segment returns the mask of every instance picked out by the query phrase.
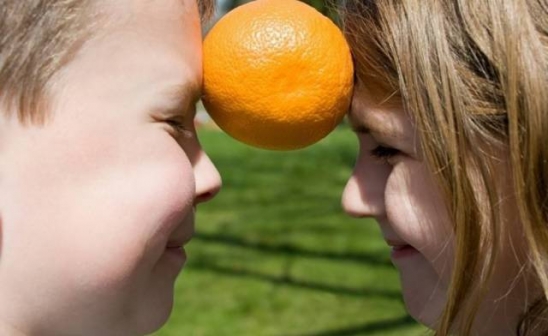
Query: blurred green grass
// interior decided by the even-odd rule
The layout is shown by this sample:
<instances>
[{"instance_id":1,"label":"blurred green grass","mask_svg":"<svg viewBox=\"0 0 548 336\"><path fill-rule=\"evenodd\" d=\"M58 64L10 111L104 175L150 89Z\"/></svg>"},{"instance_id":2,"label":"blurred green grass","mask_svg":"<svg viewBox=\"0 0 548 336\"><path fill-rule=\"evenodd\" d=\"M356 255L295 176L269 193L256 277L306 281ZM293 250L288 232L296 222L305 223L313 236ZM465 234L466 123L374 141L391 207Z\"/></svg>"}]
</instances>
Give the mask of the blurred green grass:
<instances>
[{"instance_id":1,"label":"blurred green grass","mask_svg":"<svg viewBox=\"0 0 548 336\"><path fill-rule=\"evenodd\" d=\"M340 195L352 168L357 150L357 142L346 126L341 126L322 141L306 149L289 152L275 152L256 149L240 144L219 131L203 129L198 133L203 146L223 176L223 189L216 199L199 207L197 219L197 234L187 249L189 260L176 285L175 307L170 320L155 336L235 336L339 336L352 335L405 336L426 335L425 330L408 317L402 304L398 276L389 259L389 252L373 220L347 218L340 205Z\"/></svg>"}]
</instances>

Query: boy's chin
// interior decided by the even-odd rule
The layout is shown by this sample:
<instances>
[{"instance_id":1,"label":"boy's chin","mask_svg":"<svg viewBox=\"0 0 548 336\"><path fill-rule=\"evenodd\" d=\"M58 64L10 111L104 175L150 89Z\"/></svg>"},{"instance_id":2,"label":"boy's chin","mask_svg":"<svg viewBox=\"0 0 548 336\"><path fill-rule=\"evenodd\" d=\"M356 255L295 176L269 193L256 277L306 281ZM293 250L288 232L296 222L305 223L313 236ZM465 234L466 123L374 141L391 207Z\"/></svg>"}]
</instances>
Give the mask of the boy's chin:
<instances>
[{"instance_id":1,"label":"boy's chin","mask_svg":"<svg viewBox=\"0 0 548 336\"><path fill-rule=\"evenodd\" d=\"M143 291L141 297L133 296L134 301L131 304L130 312L131 320L127 322L131 328L131 335L147 335L156 331L166 324L172 312L174 304L174 300L175 284L173 279L162 278L161 280L156 277L154 282Z\"/></svg>"},{"instance_id":2,"label":"boy's chin","mask_svg":"<svg viewBox=\"0 0 548 336\"><path fill-rule=\"evenodd\" d=\"M166 324L170 317L173 309L173 298L168 302L162 302L161 304L157 305L152 304L147 307L144 307L143 311L136 317L136 321L134 321L136 328L136 335L147 335L152 333L156 331Z\"/></svg>"}]
</instances>

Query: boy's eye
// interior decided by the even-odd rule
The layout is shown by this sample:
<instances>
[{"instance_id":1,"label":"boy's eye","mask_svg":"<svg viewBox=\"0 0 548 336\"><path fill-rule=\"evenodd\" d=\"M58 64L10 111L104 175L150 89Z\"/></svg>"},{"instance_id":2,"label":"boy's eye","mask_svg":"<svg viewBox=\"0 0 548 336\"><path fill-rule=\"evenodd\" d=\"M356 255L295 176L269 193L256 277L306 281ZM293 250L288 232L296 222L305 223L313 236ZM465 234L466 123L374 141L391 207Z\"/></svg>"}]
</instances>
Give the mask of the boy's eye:
<instances>
[{"instance_id":1,"label":"boy's eye","mask_svg":"<svg viewBox=\"0 0 548 336\"><path fill-rule=\"evenodd\" d=\"M386 161L400 154L401 152L397 149L381 145L380 145L370 151L370 155L379 160Z\"/></svg>"},{"instance_id":2,"label":"boy's eye","mask_svg":"<svg viewBox=\"0 0 548 336\"><path fill-rule=\"evenodd\" d=\"M194 134L192 129L186 125L185 124L185 123L177 119L169 119L165 121L177 134L182 136L185 138L192 138Z\"/></svg>"}]
</instances>

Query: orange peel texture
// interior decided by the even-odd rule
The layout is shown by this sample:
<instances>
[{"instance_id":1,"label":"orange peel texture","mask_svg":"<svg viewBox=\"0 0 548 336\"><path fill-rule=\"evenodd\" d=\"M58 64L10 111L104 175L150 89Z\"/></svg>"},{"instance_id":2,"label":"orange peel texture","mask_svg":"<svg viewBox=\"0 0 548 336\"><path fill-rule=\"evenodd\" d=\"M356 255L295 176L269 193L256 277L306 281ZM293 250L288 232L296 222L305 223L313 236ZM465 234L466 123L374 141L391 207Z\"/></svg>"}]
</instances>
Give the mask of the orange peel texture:
<instances>
[{"instance_id":1,"label":"orange peel texture","mask_svg":"<svg viewBox=\"0 0 548 336\"><path fill-rule=\"evenodd\" d=\"M340 29L328 18L309 5L296 0L257 0L241 6L228 13L213 27L204 40L204 106L217 125L232 137L251 146L274 150L292 150L306 147L324 138L340 123L349 107L353 88L353 65L349 47Z\"/></svg>"}]
</instances>

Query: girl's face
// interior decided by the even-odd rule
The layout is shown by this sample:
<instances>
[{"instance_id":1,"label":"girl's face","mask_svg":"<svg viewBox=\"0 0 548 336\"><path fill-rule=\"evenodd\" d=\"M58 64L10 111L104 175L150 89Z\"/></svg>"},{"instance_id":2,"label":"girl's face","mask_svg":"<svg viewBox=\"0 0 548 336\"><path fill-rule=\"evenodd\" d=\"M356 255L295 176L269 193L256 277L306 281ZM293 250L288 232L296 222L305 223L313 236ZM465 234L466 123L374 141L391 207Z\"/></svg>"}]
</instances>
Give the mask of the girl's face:
<instances>
[{"instance_id":1,"label":"girl's face","mask_svg":"<svg viewBox=\"0 0 548 336\"><path fill-rule=\"evenodd\" d=\"M169 316L173 301L174 283L186 260L183 247L194 233L194 211L198 204L213 197L221 186L219 174L201 148L193 126L195 107L202 84L201 28L197 5L194 0L109 0L100 2L106 22L106 29L86 43L72 62L59 73L52 90L52 116L44 126L24 126L2 113L1 125L0 168L1 243L0 284L0 331L8 324L28 335L140 335L149 333L160 327Z\"/></svg>"},{"instance_id":2,"label":"girl's face","mask_svg":"<svg viewBox=\"0 0 548 336\"><path fill-rule=\"evenodd\" d=\"M412 316L427 324L433 323L443 306L450 275L450 264L453 248L453 239L448 218L440 192L436 187L433 177L420 157L420 150L415 129L406 114L399 108L386 108L373 105L359 84L353 101L349 119L359 139L359 154L353 173L348 182L342 198L343 207L348 214L357 217L374 217L380 226L384 240L392 247L391 259L400 273L403 293L406 306Z\"/></svg>"},{"instance_id":3,"label":"girl's face","mask_svg":"<svg viewBox=\"0 0 548 336\"><path fill-rule=\"evenodd\" d=\"M349 115L350 121L358 136L360 148L354 171L347 184L342 199L344 210L353 217L374 217L380 226L384 240L392 247L391 258L400 275L405 305L411 315L424 324L433 328L444 307L452 270L455 240L450 219L440 190L435 182L435 177L423 160L416 129L407 114L400 108L392 108L373 104L365 89L358 83ZM520 244L519 232L512 228L506 235L516 239L503 241L501 245L512 248L503 249L496 263L495 279L483 309L487 319L499 314L507 318L500 324L514 328L516 314L511 313L524 307L523 293L524 287L515 279L519 271L519 262L514 248ZM508 227L517 227L516 212L510 198L511 192L507 184L512 183L501 178L502 188L506 195L501 202L502 215Z\"/></svg>"}]
</instances>

